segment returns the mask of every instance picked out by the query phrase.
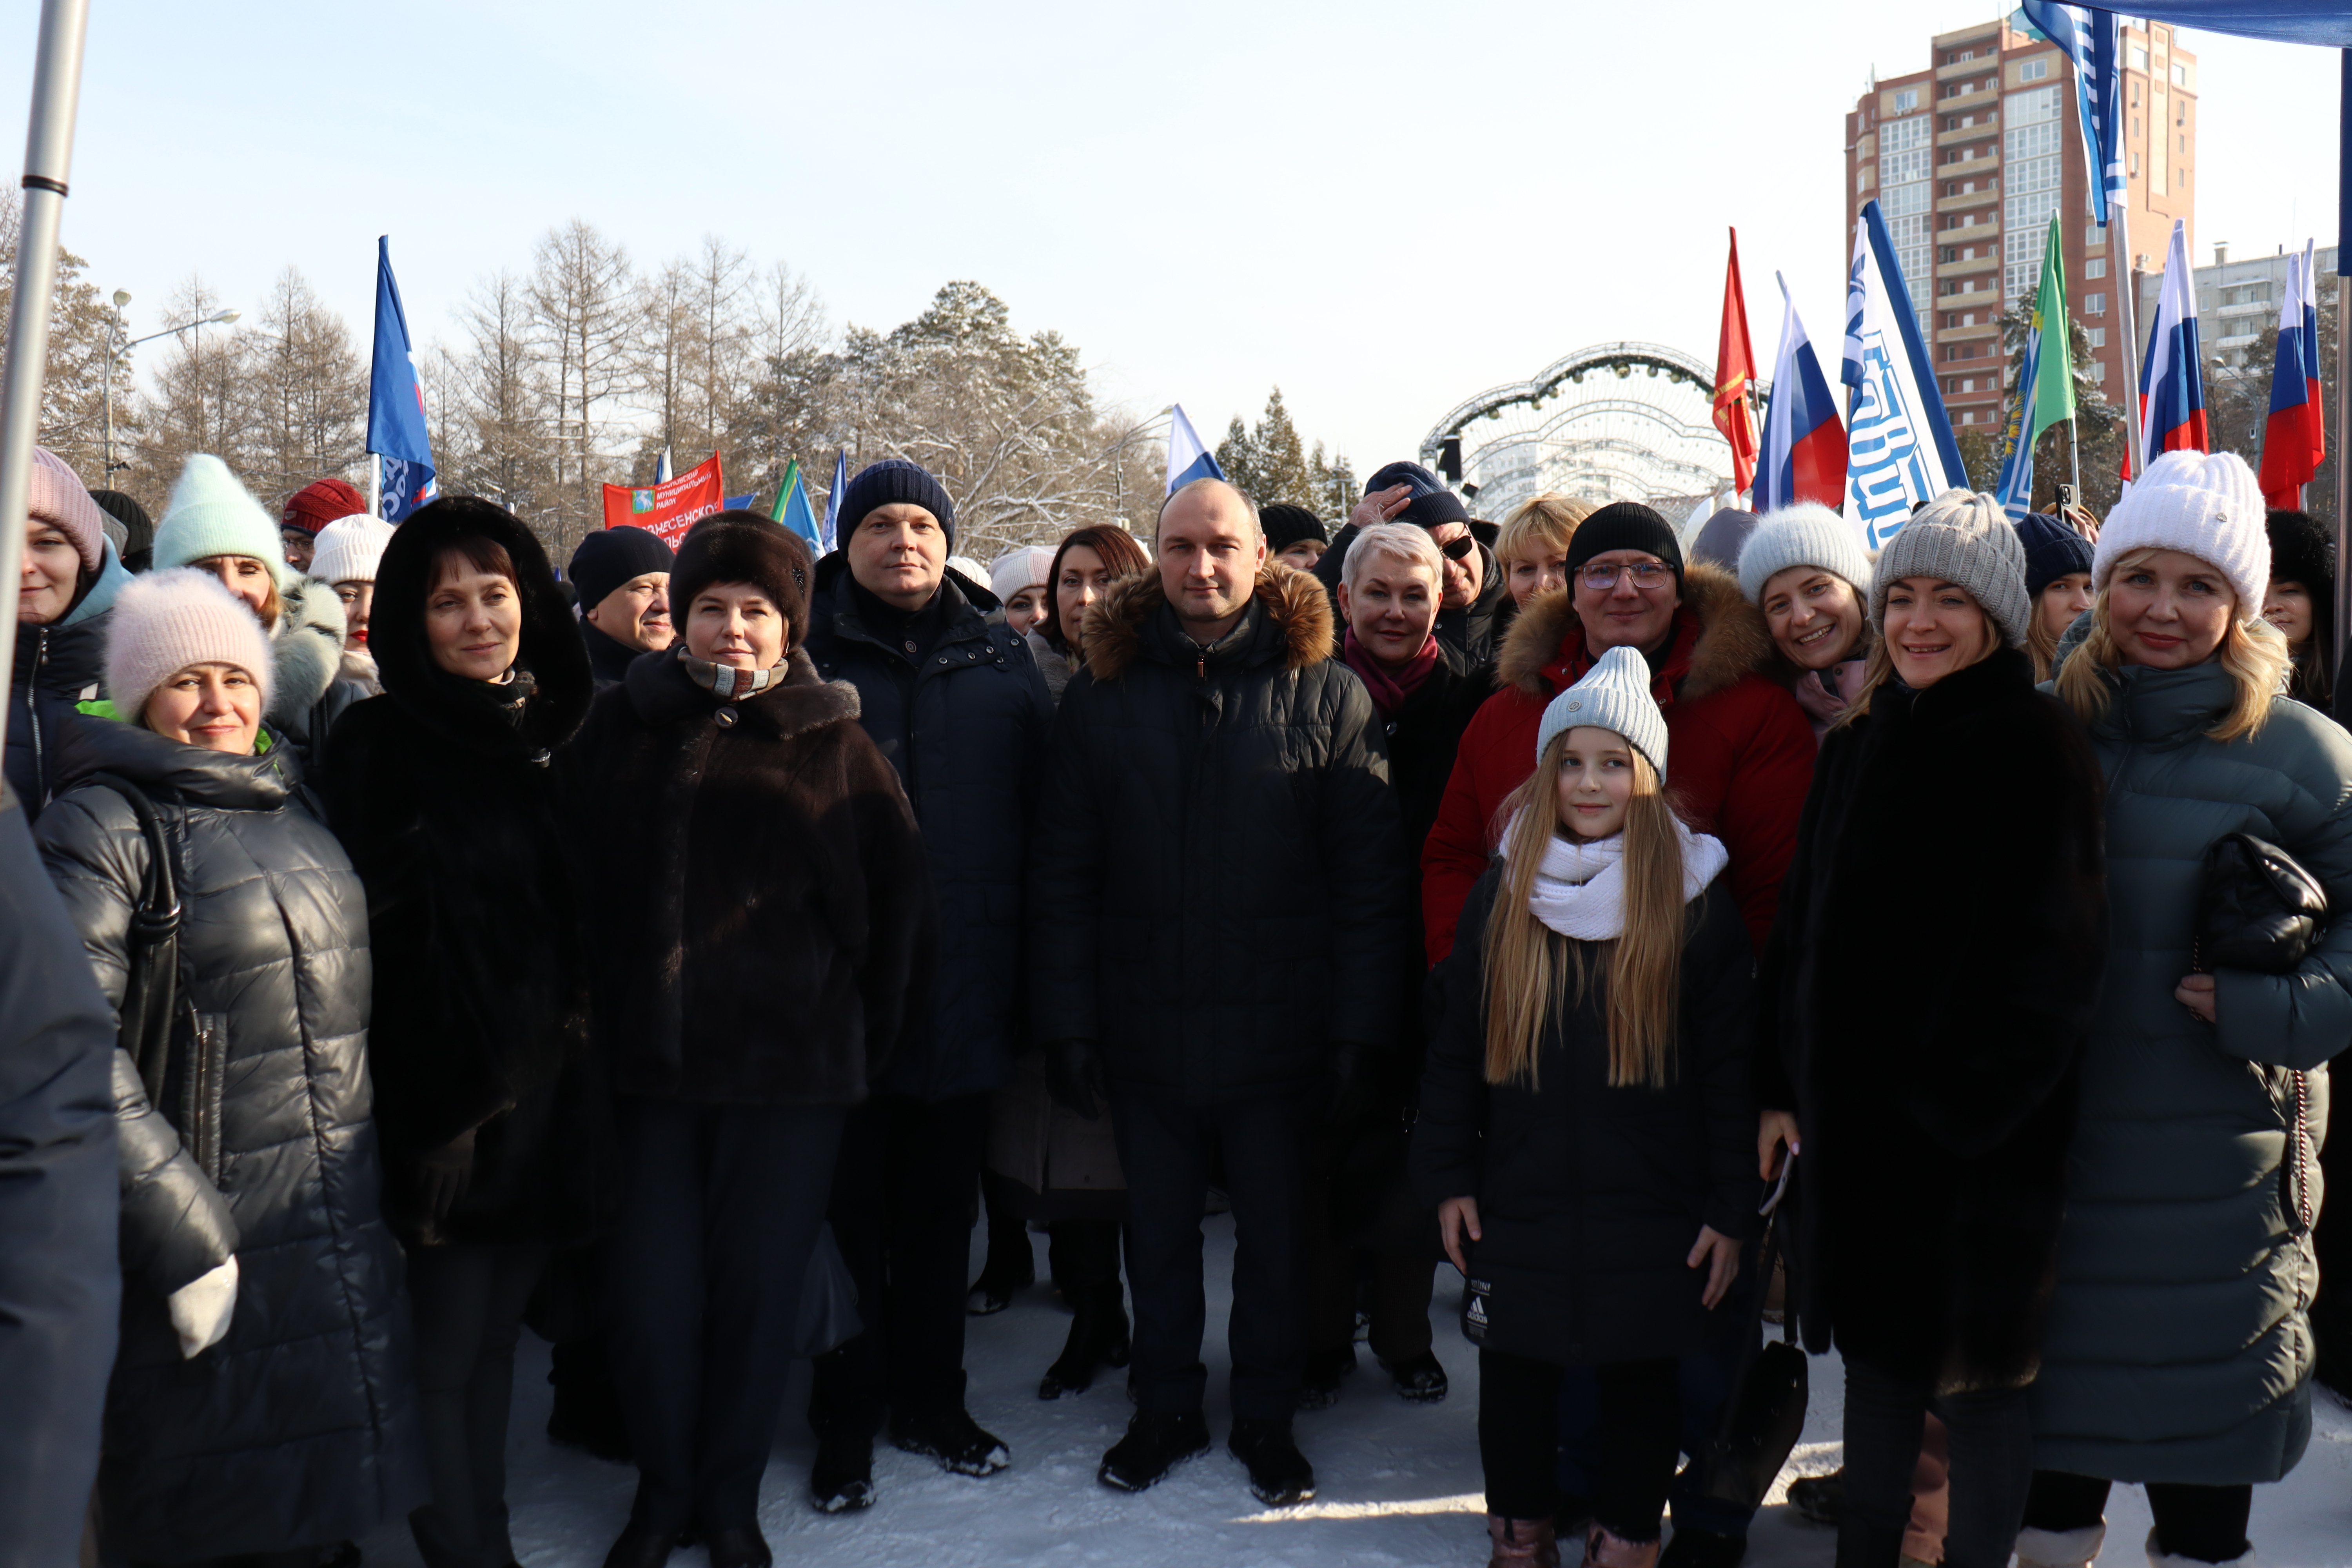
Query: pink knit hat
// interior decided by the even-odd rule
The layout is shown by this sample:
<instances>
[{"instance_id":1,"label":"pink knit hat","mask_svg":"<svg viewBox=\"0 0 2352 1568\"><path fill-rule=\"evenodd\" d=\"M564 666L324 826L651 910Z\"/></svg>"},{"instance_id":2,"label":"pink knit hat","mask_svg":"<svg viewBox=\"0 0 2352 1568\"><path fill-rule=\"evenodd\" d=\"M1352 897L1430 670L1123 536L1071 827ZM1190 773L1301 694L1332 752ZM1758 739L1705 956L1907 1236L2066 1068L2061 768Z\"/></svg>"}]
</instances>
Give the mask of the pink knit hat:
<instances>
[{"instance_id":1,"label":"pink knit hat","mask_svg":"<svg viewBox=\"0 0 2352 1568\"><path fill-rule=\"evenodd\" d=\"M214 661L247 670L260 689L262 707L267 711L274 678L271 646L248 605L230 594L215 578L195 568L160 569L136 577L121 590L110 614L106 652L106 692L122 719L136 722L152 693L170 677L192 665Z\"/></svg>"},{"instance_id":2,"label":"pink knit hat","mask_svg":"<svg viewBox=\"0 0 2352 1568\"><path fill-rule=\"evenodd\" d=\"M28 516L31 521L49 523L72 540L85 569L95 573L101 565L104 539L101 512L82 482L66 462L46 448L36 447L28 490Z\"/></svg>"}]
</instances>

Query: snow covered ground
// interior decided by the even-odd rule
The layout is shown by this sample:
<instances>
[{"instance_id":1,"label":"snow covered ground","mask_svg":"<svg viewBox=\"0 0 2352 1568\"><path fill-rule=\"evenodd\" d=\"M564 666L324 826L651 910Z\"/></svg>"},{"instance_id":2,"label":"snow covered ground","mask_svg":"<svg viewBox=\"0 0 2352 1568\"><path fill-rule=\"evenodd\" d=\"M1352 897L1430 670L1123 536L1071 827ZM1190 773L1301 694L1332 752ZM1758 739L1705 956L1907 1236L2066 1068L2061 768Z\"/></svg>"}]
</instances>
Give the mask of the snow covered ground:
<instances>
[{"instance_id":1,"label":"snow covered ground","mask_svg":"<svg viewBox=\"0 0 2352 1568\"><path fill-rule=\"evenodd\" d=\"M933 1568L1213 1565L1221 1568L1385 1568L1389 1565L1484 1564L1486 1552L1475 1434L1476 1361L1453 1321L1457 1276L1440 1268L1437 1351L1452 1379L1452 1396L1438 1407L1410 1406L1394 1395L1367 1352L1337 1406L1298 1418L1299 1442L1318 1469L1319 1498L1306 1508L1269 1513L1247 1493L1243 1469L1223 1452L1223 1327L1232 1244L1230 1218L1209 1221L1210 1420L1219 1446L1150 1492L1129 1498L1098 1486L1094 1468L1128 1418L1122 1373L1109 1373L1086 1395L1045 1404L1034 1397L1037 1378L1058 1352L1069 1321L1042 1281L1005 1313L969 1322L970 1408L1013 1448L1013 1468L986 1480L956 1477L883 1444L877 1452L877 1505L863 1514L824 1518L807 1505L804 1487L814 1443L802 1418L805 1384L791 1397L765 1484L761 1523L782 1565L922 1563ZM635 1472L547 1443L546 1346L529 1336L518 1372L509 1490L520 1556L528 1568L596 1568L625 1519ZM2352 1568L2352 1415L2323 1393L2311 1451L2284 1484L2258 1489L2252 1533L2264 1568ZM1748 1563L1758 1568L1827 1568L1834 1539L1779 1502L1789 1479L1838 1465L1842 1378L1832 1357L1813 1363L1808 1429L1772 1501L1755 1524ZM2138 1568L2148 1518L2139 1492L2119 1488L2111 1507L2108 1564ZM390 1529L363 1542L369 1568L420 1568L405 1528ZM676 1554L677 1568L703 1568L698 1549Z\"/></svg>"}]
</instances>

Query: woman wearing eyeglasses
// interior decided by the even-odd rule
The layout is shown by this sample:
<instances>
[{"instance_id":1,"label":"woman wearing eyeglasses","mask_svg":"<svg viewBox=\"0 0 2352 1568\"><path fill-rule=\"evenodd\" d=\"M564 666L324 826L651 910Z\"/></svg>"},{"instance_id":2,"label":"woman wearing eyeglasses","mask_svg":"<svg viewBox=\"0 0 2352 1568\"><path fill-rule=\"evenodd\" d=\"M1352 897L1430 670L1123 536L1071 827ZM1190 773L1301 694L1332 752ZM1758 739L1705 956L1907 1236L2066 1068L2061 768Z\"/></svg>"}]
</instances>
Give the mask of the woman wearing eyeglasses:
<instances>
[{"instance_id":1,"label":"woman wearing eyeglasses","mask_svg":"<svg viewBox=\"0 0 2352 1568\"><path fill-rule=\"evenodd\" d=\"M1676 791L1695 827L1722 839L1729 855L1728 883L1759 948L1770 929L1779 883L1789 863L1816 750L1810 724L1792 695L1767 672L1775 648L1765 621L1729 573L1705 563L1685 563L1674 531L1659 514L1640 503L1615 503L1593 513L1576 529L1566 560L1567 587L1530 597L1498 651L1497 688L1465 731L1440 811L1423 854L1423 892L1428 960L1434 964L1450 952L1462 903L1488 864L1502 802L1531 772L1535 732L1546 705L1614 647L1630 646L1643 654L1675 748Z\"/></svg>"}]
</instances>

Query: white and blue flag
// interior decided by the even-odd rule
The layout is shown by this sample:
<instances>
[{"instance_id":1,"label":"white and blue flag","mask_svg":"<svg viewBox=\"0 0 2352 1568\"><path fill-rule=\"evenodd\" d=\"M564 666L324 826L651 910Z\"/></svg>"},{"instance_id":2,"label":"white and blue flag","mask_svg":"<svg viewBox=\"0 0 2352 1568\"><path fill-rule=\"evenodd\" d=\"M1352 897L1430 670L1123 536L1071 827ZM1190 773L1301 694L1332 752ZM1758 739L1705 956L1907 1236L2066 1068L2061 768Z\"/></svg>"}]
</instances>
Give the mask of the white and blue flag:
<instances>
[{"instance_id":1,"label":"white and blue flag","mask_svg":"<svg viewBox=\"0 0 2352 1568\"><path fill-rule=\"evenodd\" d=\"M2073 68L2088 178L2090 216L2104 226L2108 221L2108 205L2124 201L2127 188L2122 121L2119 19L2114 11L2047 0L2022 0L2027 20L2065 55Z\"/></svg>"},{"instance_id":2,"label":"white and blue flag","mask_svg":"<svg viewBox=\"0 0 2352 1568\"><path fill-rule=\"evenodd\" d=\"M1166 493L1171 494L1183 485L1203 478L1226 479L1223 469L1199 438L1180 404L1171 406L1171 422L1169 437Z\"/></svg>"},{"instance_id":3,"label":"white and blue flag","mask_svg":"<svg viewBox=\"0 0 2352 1568\"><path fill-rule=\"evenodd\" d=\"M837 528L841 498L848 483L845 447L837 448L836 463L828 494L825 511L820 524L819 547L821 552L831 552L838 547Z\"/></svg>"},{"instance_id":4,"label":"white and blue flag","mask_svg":"<svg viewBox=\"0 0 2352 1568\"><path fill-rule=\"evenodd\" d=\"M1850 275L1841 377L1848 391L1847 514L1863 526L1868 548L1880 549L1908 519L1916 504L1954 488L1967 488L1967 479L1920 328L1879 204L1868 202L1857 225Z\"/></svg>"}]
</instances>

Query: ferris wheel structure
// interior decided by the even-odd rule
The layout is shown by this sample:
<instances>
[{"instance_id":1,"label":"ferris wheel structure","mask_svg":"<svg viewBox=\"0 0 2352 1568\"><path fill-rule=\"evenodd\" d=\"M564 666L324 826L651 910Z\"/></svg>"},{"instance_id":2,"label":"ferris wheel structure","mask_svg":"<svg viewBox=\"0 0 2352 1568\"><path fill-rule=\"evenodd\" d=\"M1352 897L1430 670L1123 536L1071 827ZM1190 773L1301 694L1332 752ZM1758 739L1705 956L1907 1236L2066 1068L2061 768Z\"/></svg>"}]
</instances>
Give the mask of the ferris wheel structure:
<instances>
[{"instance_id":1,"label":"ferris wheel structure","mask_svg":"<svg viewBox=\"0 0 2352 1568\"><path fill-rule=\"evenodd\" d=\"M1629 341L1591 345L1559 360L1528 381L1492 387L1458 405L1433 427L1421 445L1421 460L1457 481L1479 515L1499 521L1528 499L1555 491L1601 504L1621 500L1686 505L1731 485L1730 448L1713 421L1713 368L1672 346ZM1768 388L1759 384L1754 396L1759 410Z\"/></svg>"}]
</instances>

